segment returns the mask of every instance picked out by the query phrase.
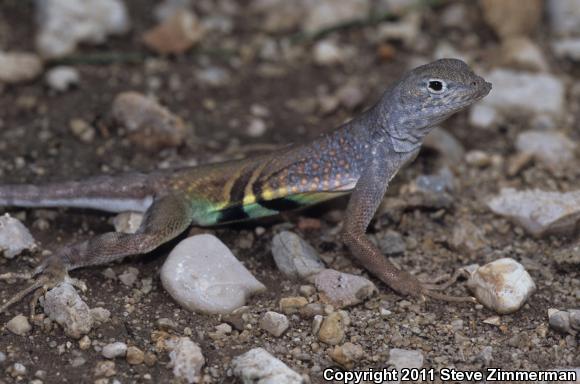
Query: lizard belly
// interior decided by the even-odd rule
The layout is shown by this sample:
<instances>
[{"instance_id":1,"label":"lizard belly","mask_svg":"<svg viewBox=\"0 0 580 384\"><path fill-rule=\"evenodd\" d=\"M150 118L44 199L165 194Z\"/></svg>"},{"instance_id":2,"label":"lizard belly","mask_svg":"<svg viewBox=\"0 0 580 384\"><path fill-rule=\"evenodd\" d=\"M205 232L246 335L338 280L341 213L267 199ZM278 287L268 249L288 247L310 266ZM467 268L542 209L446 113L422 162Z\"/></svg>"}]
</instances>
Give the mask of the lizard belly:
<instances>
[{"instance_id":1,"label":"lizard belly","mask_svg":"<svg viewBox=\"0 0 580 384\"><path fill-rule=\"evenodd\" d=\"M277 215L279 213L298 209L319 203L347 194L351 190L339 190L341 191L303 193L267 200L258 200L249 204L235 204L211 210L206 216L205 222L197 223L204 226L229 223L239 221L248 220Z\"/></svg>"}]
</instances>

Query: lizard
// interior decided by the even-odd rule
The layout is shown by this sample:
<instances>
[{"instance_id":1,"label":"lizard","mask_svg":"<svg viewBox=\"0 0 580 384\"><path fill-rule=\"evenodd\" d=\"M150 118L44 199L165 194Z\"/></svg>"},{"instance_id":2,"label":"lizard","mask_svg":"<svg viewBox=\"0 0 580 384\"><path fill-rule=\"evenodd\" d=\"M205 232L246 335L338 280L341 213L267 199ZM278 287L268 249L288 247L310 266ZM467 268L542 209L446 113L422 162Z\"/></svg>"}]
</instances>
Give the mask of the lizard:
<instances>
[{"instance_id":1,"label":"lizard","mask_svg":"<svg viewBox=\"0 0 580 384\"><path fill-rule=\"evenodd\" d=\"M324 201L341 195L350 194L341 234L343 241L357 261L372 274L399 294L452 301L474 301L470 296L456 297L437 292L451 285L419 281L416 277L392 264L366 236L366 231L387 190L388 185L400 169L415 159L421 147L422 139L436 126L452 115L486 96L493 87L462 61L457 59L440 59L411 70L387 88L376 104L351 120L307 143L291 145L273 153L243 159L147 173L127 173L116 176L102 175L78 181L35 185L31 184L0 185L0 206L86 208L112 212L135 211L144 212L144 220L135 234L110 232L64 246L44 259L29 277L37 276L36 280L2 306L0 312L39 288L48 289L67 278L69 272L77 268L101 265L129 256L148 253L183 233L192 225L205 227L274 215Z\"/></svg>"}]
</instances>

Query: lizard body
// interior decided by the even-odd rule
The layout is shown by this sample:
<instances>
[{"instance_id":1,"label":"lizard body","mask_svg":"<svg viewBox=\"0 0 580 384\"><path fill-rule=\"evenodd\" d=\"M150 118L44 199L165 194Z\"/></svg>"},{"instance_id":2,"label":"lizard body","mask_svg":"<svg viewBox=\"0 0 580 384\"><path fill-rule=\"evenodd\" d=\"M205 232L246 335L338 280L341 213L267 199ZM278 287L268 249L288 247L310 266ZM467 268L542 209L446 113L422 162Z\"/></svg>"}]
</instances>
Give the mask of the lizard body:
<instances>
[{"instance_id":1,"label":"lizard body","mask_svg":"<svg viewBox=\"0 0 580 384\"><path fill-rule=\"evenodd\" d=\"M377 104L349 122L309 143L290 146L270 154L241 160L146 174L132 173L119 176L99 176L82 181L36 185L0 185L0 206L49 207L83 207L115 212L133 210L145 212L144 222L136 234L106 233L82 242L66 246L43 262L36 271L43 273L34 287L62 278L70 270L85 266L104 264L128 255L147 253L184 232L190 225L207 226L268 216L316 203L348 193L352 194L348 205L343 231L343 239L353 254L364 267L399 293L449 298L433 292L434 286L421 283L411 275L394 267L366 237L365 231L382 199L389 182L404 165L416 157L423 138L431 129L454 113L472 104L489 93L491 85L475 74L461 60L443 59L414 69L386 90Z\"/></svg>"}]
</instances>

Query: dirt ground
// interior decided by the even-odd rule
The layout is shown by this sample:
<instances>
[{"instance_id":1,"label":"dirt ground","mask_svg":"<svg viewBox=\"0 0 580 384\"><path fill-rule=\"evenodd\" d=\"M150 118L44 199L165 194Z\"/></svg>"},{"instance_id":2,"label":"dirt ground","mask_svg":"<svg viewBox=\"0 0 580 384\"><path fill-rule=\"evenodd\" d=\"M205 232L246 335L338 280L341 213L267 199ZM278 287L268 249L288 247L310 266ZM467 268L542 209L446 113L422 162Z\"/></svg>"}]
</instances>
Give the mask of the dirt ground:
<instances>
[{"instance_id":1,"label":"dirt ground","mask_svg":"<svg viewBox=\"0 0 580 384\"><path fill-rule=\"evenodd\" d=\"M161 58L140 45L140 35L154 24L151 13L154 1L128 1L133 29L124 36L110 38L104 46L81 46L69 61L82 75L78 88L56 94L40 80L0 88L0 183L32 183L82 178L90 175L200 163L250 155L262 144L280 145L308 140L348 119L372 104L390 82L406 71L414 52L397 44L392 59L380 59L377 44L368 38L374 26L346 28L334 33L338 40L357 48L354 58L341 65L320 67L306 53L298 60L280 60L272 64L279 70L279 76L266 78L256 45L265 36L259 30L259 17L248 12L243 1L234 17L234 30L225 36L211 36L200 46L177 57ZM501 316L498 326L483 322L496 314L479 306L431 301L421 303L398 296L348 258L348 252L339 239L336 220L346 203L345 199L269 221L204 230L217 235L268 290L248 302L250 315L256 321L266 310L276 310L281 297L299 296L302 283L288 280L278 271L271 257L271 239L282 227L289 228L311 243L335 269L367 276L378 285L380 293L363 304L347 309L351 320L346 339L362 346L365 355L354 364L357 369L384 368L390 347L423 351L425 367L479 370L486 366L527 370L579 367L578 339L549 328L547 308L578 308L579 267L560 268L551 256L577 242L577 236L536 239L488 210L483 199L498 192L500 186L570 190L579 187L580 156L577 170L557 177L539 165L532 165L513 178L497 167L475 168L462 163L452 168L460 184L450 209L409 209L396 219L387 212L380 213L368 231L375 233L395 229L413 246L393 260L403 268L423 278L443 274L472 263L482 264L506 256L522 262L539 288L522 309L513 314ZM230 366L231 358L261 345L298 372L308 375L313 383L322 382L321 369L334 365L325 347L311 331L311 320L290 314L291 329L277 339L257 327L216 339L209 336L223 320L218 316L199 315L180 308L162 288L158 271L174 242L144 257L134 257L110 266L118 276L129 267L139 268L139 279L153 278L153 289L146 296L102 274L107 267L83 269L72 273L89 287L82 296L91 307L103 306L111 312L111 321L90 332L89 337L100 342L123 341L144 351L155 351L151 333L159 329L156 319L168 317L177 323L176 335L191 333L191 338L200 345L207 362L202 372L211 383L235 383ZM0 367L0 383L31 382L37 370L47 371L43 383L95 383L94 366L105 358L91 348L83 350L57 326L48 330L35 325L28 337L13 335L3 325L15 315L29 312L25 301L0 316L0 349L8 358ZM110 117L111 104L117 93L130 90L154 94L160 102L187 122L188 136L183 146L152 153L135 148ZM111 215L89 210L0 209L23 220L43 249L55 249L66 243L109 230ZM505 159L513 153L514 137L527 127L517 120L488 131L469 128L465 111L445 122L443 127L455 136L467 150L478 149ZM34 2L9 0L0 4L0 46L5 50L34 50ZM288 101L305 101L325 90L335 90L348 81L356 81L364 92L364 102L352 110L342 107L329 114L291 109ZM115 360L117 373L113 377L124 383L162 383L174 381L167 354L158 353L156 364L131 366L123 359ZM401 187L421 174L433 173L443 164L442 156L426 149L412 165L400 173L387 192L389 197L398 197ZM449 245L453 227L467 220L485 231L485 247L476 252L457 251ZM210 87L195 81L194 71L209 64L230 69L231 81L224 87ZM249 136L245 130L255 103L269 109L266 133L259 137ZM0 273L30 269L42 257L38 251L9 260L0 258ZM426 9L422 31L432 43L445 33L437 21L443 6ZM477 61L485 67L486 54L498 41L482 21L473 28L480 38ZM89 143L79 141L69 128L70 119L80 118L96 127L96 137ZM27 374L20 381L8 374L8 367L17 361L27 367ZM1 283L0 300L5 301L23 285ZM301 230L299 224L307 218L321 221L316 229ZM450 290L454 295L466 294L464 280ZM300 51L308 51L312 43L306 40L295 43ZM445 34L447 40L461 42L461 33ZM492 347L491 360L481 354L485 347ZM571 139L580 140L580 130L569 131ZM85 363L76 367L70 363L81 355ZM388 308L393 314L382 317L379 308ZM574 73L563 64L553 64L557 69ZM37 224L48 220L48 227ZM106 58L96 63L94 57Z\"/></svg>"}]
</instances>

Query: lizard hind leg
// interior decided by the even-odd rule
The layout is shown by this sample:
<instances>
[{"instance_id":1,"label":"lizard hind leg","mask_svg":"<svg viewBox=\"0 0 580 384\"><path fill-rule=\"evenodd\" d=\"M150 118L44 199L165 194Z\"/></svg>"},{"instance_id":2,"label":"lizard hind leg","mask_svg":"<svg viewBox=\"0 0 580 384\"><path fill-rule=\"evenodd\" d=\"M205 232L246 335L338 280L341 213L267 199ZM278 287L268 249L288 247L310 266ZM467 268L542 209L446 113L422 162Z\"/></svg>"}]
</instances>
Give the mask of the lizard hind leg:
<instances>
[{"instance_id":1,"label":"lizard hind leg","mask_svg":"<svg viewBox=\"0 0 580 384\"><path fill-rule=\"evenodd\" d=\"M38 275L37 279L28 287L19 292L0 307L0 313L32 292L40 288L48 289L53 287L68 278L68 271L87 266L106 264L130 255L145 254L176 237L188 228L194 217L194 209L187 199L179 195L166 195L156 199L146 213L142 224L137 232L132 234L109 232L66 246L47 258L36 269L33 275ZM27 274L18 274L24 276Z\"/></svg>"}]
</instances>

